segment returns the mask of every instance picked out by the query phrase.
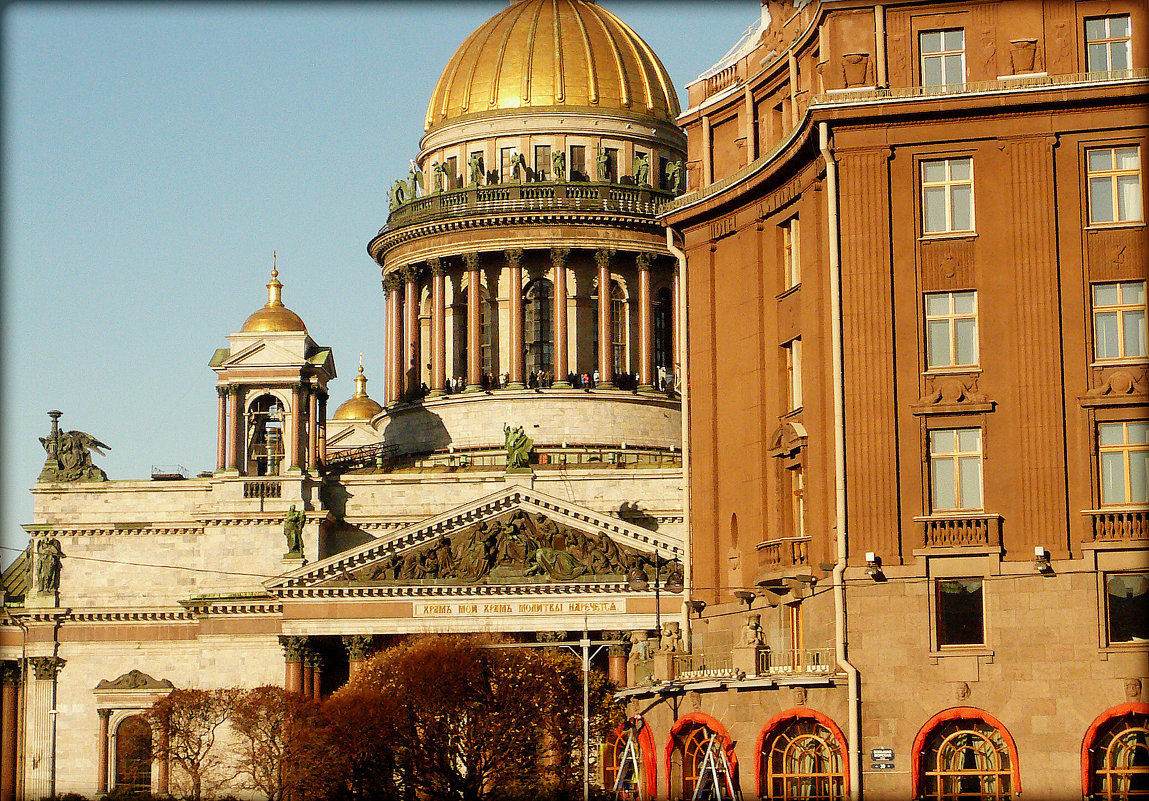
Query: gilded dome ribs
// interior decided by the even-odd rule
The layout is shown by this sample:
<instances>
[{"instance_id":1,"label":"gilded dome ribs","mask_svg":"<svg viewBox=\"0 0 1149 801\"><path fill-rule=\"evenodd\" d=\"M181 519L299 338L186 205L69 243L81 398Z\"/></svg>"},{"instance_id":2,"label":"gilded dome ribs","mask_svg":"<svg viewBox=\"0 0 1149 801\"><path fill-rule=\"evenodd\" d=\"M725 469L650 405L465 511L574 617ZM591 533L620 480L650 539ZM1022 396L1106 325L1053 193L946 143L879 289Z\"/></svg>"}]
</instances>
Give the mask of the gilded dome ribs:
<instances>
[{"instance_id":1,"label":"gilded dome ribs","mask_svg":"<svg viewBox=\"0 0 1149 801\"><path fill-rule=\"evenodd\" d=\"M535 47L537 27L543 6L543 3L537 3L531 23L525 51L525 62L522 74L521 96L524 104L529 104L531 97L531 87L534 67L533 58Z\"/></svg>"},{"instance_id":2,"label":"gilded dome ribs","mask_svg":"<svg viewBox=\"0 0 1149 801\"><path fill-rule=\"evenodd\" d=\"M499 47L495 67L492 71L492 79L489 100L489 104L494 107L499 105L499 90L503 76L503 66L507 50L507 46L515 27L526 8L526 3L520 3L512 18L506 26L502 41ZM526 64L519 67L524 74L529 74L529 59ZM527 59L526 53L523 59Z\"/></svg>"},{"instance_id":3,"label":"gilded dome ribs","mask_svg":"<svg viewBox=\"0 0 1149 801\"><path fill-rule=\"evenodd\" d=\"M600 26L611 51L617 72L621 105L625 107L630 107L630 92L628 76L623 64L621 50L611 30L602 17L598 6L592 4L587 6Z\"/></svg>"},{"instance_id":4,"label":"gilded dome ribs","mask_svg":"<svg viewBox=\"0 0 1149 801\"><path fill-rule=\"evenodd\" d=\"M561 40L561 33L560 16L558 8L558 0L550 0L553 18L553 37L555 70L554 75L554 89L556 102L560 103L565 100L565 93L563 51Z\"/></svg>"},{"instance_id":5,"label":"gilded dome ribs","mask_svg":"<svg viewBox=\"0 0 1149 801\"><path fill-rule=\"evenodd\" d=\"M598 83L593 52L585 23L575 7L571 3L573 15L577 23L581 34L587 65L587 70L589 102L597 105L599 98Z\"/></svg>"},{"instance_id":6,"label":"gilded dome ribs","mask_svg":"<svg viewBox=\"0 0 1149 801\"><path fill-rule=\"evenodd\" d=\"M605 9L601 9L596 6L596 12L611 20L616 27L623 33L622 37L626 42L642 80L646 105L647 110L653 110L654 106L650 78L648 72L648 67L639 53L639 45L645 46L637 34L618 18ZM653 53L645 48L646 55L653 60Z\"/></svg>"},{"instance_id":7,"label":"gilded dome ribs","mask_svg":"<svg viewBox=\"0 0 1149 801\"><path fill-rule=\"evenodd\" d=\"M459 53L473 52L473 58L461 99L461 112L466 113L470 107L470 99L479 62L486 51L488 42L502 16L498 15L490 20L467 42L460 49ZM482 39L476 48L475 42L481 33Z\"/></svg>"}]
</instances>

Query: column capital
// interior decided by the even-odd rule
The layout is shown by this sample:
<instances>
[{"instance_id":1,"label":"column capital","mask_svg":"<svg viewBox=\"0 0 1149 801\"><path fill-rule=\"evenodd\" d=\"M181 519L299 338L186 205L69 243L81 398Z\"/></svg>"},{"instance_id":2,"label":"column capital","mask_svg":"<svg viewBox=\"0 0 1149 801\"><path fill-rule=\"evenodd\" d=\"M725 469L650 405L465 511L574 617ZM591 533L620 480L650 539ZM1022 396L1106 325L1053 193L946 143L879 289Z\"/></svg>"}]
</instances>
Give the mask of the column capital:
<instances>
[{"instance_id":1,"label":"column capital","mask_svg":"<svg viewBox=\"0 0 1149 801\"><path fill-rule=\"evenodd\" d=\"M284 651L286 661L301 661L303 653L306 647L306 637L298 636L279 636L279 642Z\"/></svg>"},{"instance_id":2,"label":"column capital","mask_svg":"<svg viewBox=\"0 0 1149 801\"><path fill-rule=\"evenodd\" d=\"M636 255L635 260L636 266L638 270L643 271L649 270L653 261L653 256L650 254L645 252L641 252Z\"/></svg>"},{"instance_id":3,"label":"column capital","mask_svg":"<svg viewBox=\"0 0 1149 801\"><path fill-rule=\"evenodd\" d=\"M305 664L310 666L313 668L321 668L323 664L322 656L315 650L308 648L303 655L303 660Z\"/></svg>"},{"instance_id":4,"label":"column capital","mask_svg":"<svg viewBox=\"0 0 1149 801\"><path fill-rule=\"evenodd\" d=\"M560 267L564 266L569 257L571 250L569 247L554 247L550 249L550 257L552 265L556 267Z\"/></svg>"},{"instance_id":5,"label":"column capital","mask_svg":"<svg viewBox=\"0 0 1149 801\"><path fill-rule=\"evenodd\" d=\"M342 639L343 644L347 651L350 659L358 661L366 659L373 643L373 637L370 635L344 635Z\"/></svg>"},{"instance_id":6,"label":"column capital","mask_svg":"<svg viewBox=\"0 0 1149 801\"><path fill-rule=\"evenodd\" d=\"M480 264L480 254L477 252L468 252L463 255L464 264L467 270L475 270L479 268Z\"/></svg>"},{"instance_id":7,"label":"column capital","mask_svg":"<svg viewBox=\"0 0 1149 801\"><path fill-rule=\"evenodd\" d=\"M4 661L0 666L0 683L10 685L18 685L22 682L23 674L22 667L18 661Z\"/></svg>"},{"instance_id":8,"label":"column capital","mask_svg":"<svg viewBox=\"0 0 1149 801\"><path fill-rule=\"evenodd\" d=\"M36 680L41 681L53 681L67 661L59 657L33 657L28 660L32 668Z\"/></svg>"},{"instance_id":9,"label":"column capital","mask_svg":"<svg viewBox=\"0 0 1149 801\"><path fill-rule=\"evenodd\" d=\"M595 251L594 257L596 264L599 268L609 267L612 260L616 254L616 250L611 248L600 248Z\"/></svg>"},{"instance_id":10,"label":"column capital","mask_svg":"<svg viewBox=\"0 0 1149 801\"><path fill-rule=\"evenodd\" d=\"M522 248L514 248L504 250L504 255L510 267L520 267L524 252Z\"/></svg>"},{"instance_id":11,"label":"column capital","mask_svg":"<svg viewBox=\"0 0 1149 801\"><path fill-rule=\"evenodd\" d=\"M218 396L222 398L226 397L230 392L230 388L229 385L217 385L216 387Z\"/></svg>"},{"instance_id":12,"label":"column capital","mask_svg":"<svg viewBox=\"0 0 1149 801\"><path fill-rule=\"evenodd\" d=\"M392 272L385 275L382 280L382 285L385 293L392 293L398 291L401 285L401 280L399 276L396 272Z\"/></svg>"},{"instance_id":13,"label":"column capital","mask_svg":"<svg viewBox=\"0 0 1149 801\"><path fill-rule=\"evenodd\" d=\"M399 271L404 281L409 282L414 282L418 279L420 271L416 265L410 264L402 267Z\"/></svg>"},{"instance_id":14,"label":"column capital","mask_svg":"<svg viewBox=\"0 0 1149 801\"><path fill-rule=\"evenodd\" d=\"M97 713L100 718L106 721L111 717L112 711L111 709L107 709L101 708L102 709L97 709Z\"/></svg>"},{"instance_id":15,"label":"column capital","mask_svg":"<svg viewBox=\"0 0 1149 801\"><path fill-rule=\"evenodd\" d=\"M427 261L428 267L433 276L440 276L446 274L446 267L441 258L437 257L433 257Z\"/></svg>"},{"instance_id":16,"label":"column capital","mask_svg":"<svg viewBox=\"0 0 1149 801\"><path fill-rule=\"evenodd\" d=\"M238 396L240 393L240 385L236 384L230 384L226 386L226 391L228 395L234 396Z\"/></svg>"}]
</instances>

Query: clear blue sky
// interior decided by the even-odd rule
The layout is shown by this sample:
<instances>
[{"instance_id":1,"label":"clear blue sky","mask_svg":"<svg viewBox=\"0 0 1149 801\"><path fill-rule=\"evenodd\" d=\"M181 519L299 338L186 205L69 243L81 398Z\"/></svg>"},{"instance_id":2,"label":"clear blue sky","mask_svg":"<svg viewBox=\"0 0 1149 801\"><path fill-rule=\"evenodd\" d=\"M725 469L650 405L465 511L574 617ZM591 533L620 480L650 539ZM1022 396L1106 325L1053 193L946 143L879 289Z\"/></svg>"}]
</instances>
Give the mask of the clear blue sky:
<instances>
[{"instance_id":1,"label":"clear blue sky","mask_svg":"<svg viewBox=\"0 0 1149 801\"><path fill-rule=\"evenodd\" d=\"M146 479L153 465L181 464L193 473L214 468L216 399L208 359L264 300L272 251L277 249L285 303L303 317L314 340L333 348L340 376L332 386L332 408L351 394L358 353L362 351L372 394L381 396L382 302L378 271L364 247L386 219L386 189L417 152L427 100L444 65L468 34L507 3L503 0L464 3L292 4L14 4L3 9L3 104L2 437L0 443L0 541L7 550L25 546L21 524L32 522L31 487L44 461L39 438L49 431L48 409L63 410L62 427L88 432L112 447L97 463L114 479ZM660 54L685 104L685 84L718 60L759 14L759 0L677 2L604 0L602 4L626 21ZM16 552L2 551L5 566Z\"/></svg>"}]
</instances>

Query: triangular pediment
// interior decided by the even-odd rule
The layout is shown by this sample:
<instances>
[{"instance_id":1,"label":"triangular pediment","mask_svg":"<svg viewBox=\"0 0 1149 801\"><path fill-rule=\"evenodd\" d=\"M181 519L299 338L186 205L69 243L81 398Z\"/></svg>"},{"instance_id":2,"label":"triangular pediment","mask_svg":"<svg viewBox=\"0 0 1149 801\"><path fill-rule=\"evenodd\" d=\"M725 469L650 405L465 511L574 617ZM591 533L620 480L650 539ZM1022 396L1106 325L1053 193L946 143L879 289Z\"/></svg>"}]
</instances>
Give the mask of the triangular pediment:
<instances>
[{"instance_id":1,"label":"triangular pediment","mask_svg":"<svg viewBox=\"0 0 1149 801\"><path fill-rule=\"evenodd\" d=\"M381 586L417 590L422 587L449 585L462 588L515 584L627 585L627 575L640 570L652 578L656 552L665 581L672 561L681 566L682 541L522 486L513 486L392 532L371 542L274 579L264 585L274 592Z\"/></svg>"}]
</instances>

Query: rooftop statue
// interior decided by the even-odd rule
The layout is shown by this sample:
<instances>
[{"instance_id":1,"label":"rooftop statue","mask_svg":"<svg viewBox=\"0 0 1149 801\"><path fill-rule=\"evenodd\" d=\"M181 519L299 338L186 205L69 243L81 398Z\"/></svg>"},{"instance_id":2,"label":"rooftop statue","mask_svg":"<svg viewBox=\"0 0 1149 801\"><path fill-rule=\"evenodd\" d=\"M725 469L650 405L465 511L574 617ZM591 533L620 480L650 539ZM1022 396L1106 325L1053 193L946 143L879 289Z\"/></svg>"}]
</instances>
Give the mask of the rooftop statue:
<instances>
[{"instance_id":1,"label":"rooftop statue","mask_svg":"<svg viewBox=\"0 0 1149 801\"><path fill-rule=\"evenodd\" d=\"M36 546L35 581L35 589L42 593L52 593L59 589L61 561L63 557L62 548L59 541L55 538L50 537L39 540Z\"/></svg>"},{"instance_id":2,"label":"rooftop statue","mask_svg":"<svg viewBox=\"0 0 1149 801\"><path fill-rule=\"evenodd\" d=\"M288 558L298 558L303 556L303 548L302 535L305 522L304 512L298 511L295 504L291 505L285 516L283 532L287 543L288 552L283 557Z\"/></svg>"},{"instance_id":3,"label":"rooftop statue","mask_svg":"<svg viewBox=\"0 0 1149 801\"><path fill-rule=\"evenodd\" d=\"M482 181L483 175L482 157L477 154L472 154L468 162L470 180L468 185L478 187Z\"/></svg>"},{"instance_id":4,"label":"rooftop statue","mask_svg":"<svg viewBox=\"0 0 1149 801\"><path fill-rule=\"evenodd\" d=\"M635 182L637 186L644 186L649 184L649 161L646 155L640 154L635 156L634 161L634 168Z\"/></svg>"},{"instance_id":5,"label":"rooftop statue","mask_svg":"<svg viewBox=\"0 0 1149 801\"><path fill-rule=\"evenodd\" d=\"M48 413L52 419L52 431L49 437L39 439L46 452L46 460L38 481L43 482L95 482L107 480L107 475L103 470L93 465L91 459L91 451L104 456L103 450L111 447L83 432L77 431L59 431L58 420L62 413L56 411Z\"/></svg>"},{"instance_id":6,"label":"rooftop statue","mask_svg":"<svg viewBox=\"0 0 1149 801\"><path fill-rule=\"evenodd\" d=\"M565 179L566 167L566 156L564 152L560 151L554 151L551 158L552 162L553 181L562 181Z\"/></svg>"},{"instance_id":7,"label":"rooftop statue","mask_svg":"<svg viewBox=\"0 0 1149 801\"><path fill-rule=\"evenodd\" d=\"M672 161L667 166L667 175L671 191L676 194L679 190L681 179L681 163L678 161Z\"/></svg>"},{"instance_id":8,"label":"rooftop statue","mask_svg":"<svg viewBox=\"0 0 1149 801\"><path fill-rule=\"evenodd\" d=\"M528 468L530 453L533 446L533 441L527 437L522 426L512 428L504 424L505 444L507 455L507 470Z\"/></svg>"},{"instance_id":9,"label":"rooftop statue","mask_svg":"<svg viewBox=\"0 0 1149 801\"><path fill-rule=\"evenodd\" d=\"M600 147L597 158L598 174L598 180L601 182L607 182L609 179L610 158L605 149Z\"/></svg>"}]
</instances>

